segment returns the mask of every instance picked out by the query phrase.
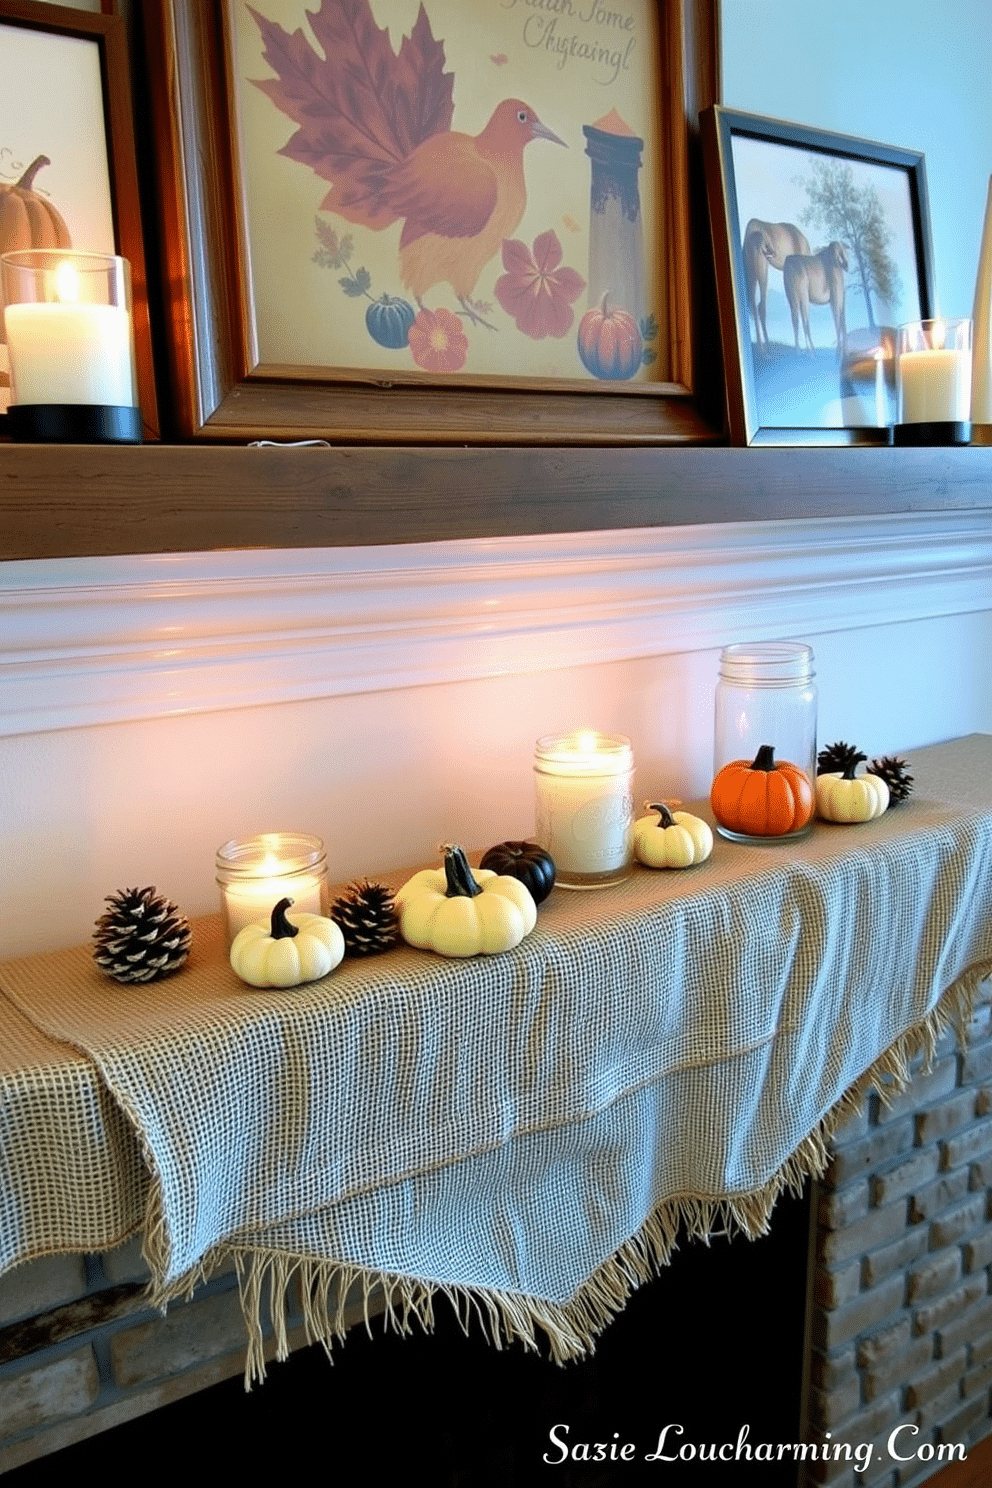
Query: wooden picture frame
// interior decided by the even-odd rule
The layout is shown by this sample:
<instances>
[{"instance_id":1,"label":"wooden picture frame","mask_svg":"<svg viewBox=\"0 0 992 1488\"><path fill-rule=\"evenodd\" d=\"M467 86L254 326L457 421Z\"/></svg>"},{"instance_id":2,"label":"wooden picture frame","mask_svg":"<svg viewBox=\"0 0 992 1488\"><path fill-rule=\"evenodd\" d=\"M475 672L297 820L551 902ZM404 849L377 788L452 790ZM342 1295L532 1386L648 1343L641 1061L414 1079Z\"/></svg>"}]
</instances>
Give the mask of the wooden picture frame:
<instances>
[{"instance_id":1,"label":"wooden picture frame","mask_svg":"<svg viewBox=\"0 0 992 1488\"><path fill-rule=\"evenodd\" d=\"M128 40L124 18L116 14L82 10L68 5L41 3L36 0L0 0L0 25L20 28L49 37L64 37L91 44L96 49L101 86L113 245L72 240L76 250L98 246L127 258L131 269L133 323L138 391L144 439L158 439L160 431L148 301L148 293L136 159ZM65 103L57 97L51 99L59 126L66 127L66 116L58 110Z\"/></svg>"},{"instance_id":2,"label":"wooden picture frame","mask_svg":"<svg viewBox=\"0 0 992 1488\"><path fill-rule=\"evenodd\" d=\"M667 379L664 383L581 387L576 384L484 385L451 379L442 384L372 372L347 375L261 363L253 344L251 263L247 262L232 94L231 7L236 0L164 0L144 12L157 158L167 337L177 432L185 438L232 442L321 438L343 443L446 444L601 444L709 442L718 436L698 408L693 270L698 259L699 223L693 220L689 181L699 111L716 93L717 55L716 0L655 0L661 44L657 96L664 153L662 208L669 251L664 268Z\"/></svg>"},{"instance_id":3,"label":"wooden picture frame","mask_svg":"<svg viewBox=\"0 0 992 1488\"><path fill-rule=\"evenodd\" d=\"M701 124L726 380L728 421L733 442L741 445L887 444L895 416L895 331L899 324L934 314L931 233L924 158L921 153L714 106L703 112Z\"/></svg>"}]
</instances>

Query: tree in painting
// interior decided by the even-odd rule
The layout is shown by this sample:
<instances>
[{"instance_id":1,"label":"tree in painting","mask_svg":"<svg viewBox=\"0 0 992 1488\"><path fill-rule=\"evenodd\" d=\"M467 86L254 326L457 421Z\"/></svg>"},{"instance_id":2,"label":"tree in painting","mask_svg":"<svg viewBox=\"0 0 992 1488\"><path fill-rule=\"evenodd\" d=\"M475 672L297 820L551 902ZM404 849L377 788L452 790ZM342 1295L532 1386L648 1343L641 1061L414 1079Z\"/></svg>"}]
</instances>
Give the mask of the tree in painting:
<instances>
[{"instance_id":1,"label":"tree in painting","mask_svg":"<svg viewBox=\"0 0 992 1488\"><path fill-rule=\"evenodd\" d=\"M875 329L877 324L872 301L874 295L894 310L901 298L902 286L897 267L887 248L894 234L886 222L883 209L874 186L868 182L858 188L850 164L842 160L810 157L811 176L800 178L808 199L808 206L801 218L804 224L842 242L852 252L856 267L856 279L850 287L864 296L869 327Z\"/></svg>"}]
</instances>

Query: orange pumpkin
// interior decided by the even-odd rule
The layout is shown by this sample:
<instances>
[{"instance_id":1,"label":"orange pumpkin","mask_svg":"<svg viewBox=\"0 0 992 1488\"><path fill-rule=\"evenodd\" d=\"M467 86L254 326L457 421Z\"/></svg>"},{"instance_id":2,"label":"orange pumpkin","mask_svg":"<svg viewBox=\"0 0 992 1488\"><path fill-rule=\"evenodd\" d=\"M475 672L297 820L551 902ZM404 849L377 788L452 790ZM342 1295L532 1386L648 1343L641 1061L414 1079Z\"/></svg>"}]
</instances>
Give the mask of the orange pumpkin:
<instances>
[{"instance_id":1,"label":"orange pumpkin","mask_svg":"<svg viewBox=\"0 0 992 1488\"><path fill-rule=\"evenodd\" d=\"M587 311L581 319L577 335L577 346L583 365L596 377L607 380L625 380L631 378L641 366L643 351L643 341L635 319L627 311L608 305L608 294L604 294L600 306Z\"/></svg>"},{"instance_id":2,"label":"orange pumpkin","mask_svg":"<svg viewBox=\"0 0 992 1488\"><path fill-rule=\"evenodd\" d=\"M43 153L35 159L15 184L0 184L0 254L30 248L67 248L71 246L71 238L65 221L49 200L33 190L34 177L42 167L52 163Z\"/></svg>"},{"instance_id":3,"label":"orange pumpkin","mask_svg":"<svg viewBox=\"0 0 992 1488\"><path fill-rule=\"evenodd\" d=\"M773 745L762 745L752 763L744 759L730 762L718 772L711 791L711 806L718 822L728 830L749 836L779 836L798 831L810 821L814 807L814 791L810 779L800 767L789 761L775 761Z\"/></svg>"},{"instance_id":4,"label":"orange pumpkin","mask_svg":"<svg viewBox=\"0 0 992 1488\"><path fill-rule=\"evenodd\" d=\"M66 223L50 201L33 190L34 177L40 169L51 162L43 153L35 159L15 184L0 184L0 254L33 248L71 248L71 239ZM0 295L0 344L6 342L2 311L3 301ZM9 386L9 378L3 373L0 385Z\"/></svg>"}]
</instances>

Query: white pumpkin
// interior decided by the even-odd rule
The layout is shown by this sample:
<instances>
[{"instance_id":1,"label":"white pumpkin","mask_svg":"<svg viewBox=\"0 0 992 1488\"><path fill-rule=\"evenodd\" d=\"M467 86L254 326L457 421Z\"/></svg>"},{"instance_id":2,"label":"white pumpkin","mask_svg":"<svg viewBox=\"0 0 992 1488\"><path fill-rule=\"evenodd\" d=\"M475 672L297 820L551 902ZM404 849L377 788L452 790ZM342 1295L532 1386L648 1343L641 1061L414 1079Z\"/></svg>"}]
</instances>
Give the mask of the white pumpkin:
<instances>
[{"instance_id":1,"label":"white pumpkin","mask_svg":"<svg viewBox=\"0 0 992 1488\"><path fill-rule=\"evenodd\" d=\"M481 869L472 870L460 846L444 846L444 868L439 870L422 870L412 876L394 895L401 935L408 944L451 957L466 957L478 954L494 954L513 948L533 929L537 918L536 904L527 887L516 878Z\"/></svg>"},{"instance_id":2,"label":"white pumpkin","mask_svg":"<svg viewBox=\"0 0 992 1488\"><path fill-rule=\"evenodd\" d=\"M324 977L340 963L345 953L344 936L334 920L305 912L290 917L286 912L293 901L285 897L273 908L270 925L249 924L236 935L230 950L230 965L242 980L255 987L291 987Z\"/></svg>"},{"instance_id":3,"label":"white pumpkin","mask_svg":"<svg viewBox=\"0 0 992 1488\"><path fill-rule=\"evenodd\" d=\"M890 797L888 785L882 777L871 773L855 775L858 760L854 760L844 772L829 772L818 775L814 784L818 814L826 820L842 823L858 823L878 817L888 808Z\"/></svg>"},{"instance_id":4,"label":"white pumpkin","mask_svg":"<svg viewBox=\"0 0 992 1488\"><path fill-rule=\"evenodd\" d=\"M634 825L634 852L638 861L647 866L662 868L684 868L705 860L712 852L714 840L712 830L706 821L687 812L671 810L666 803L646 803L649 811L655 814L639 818Z\"/></svg>"}]
</instances>

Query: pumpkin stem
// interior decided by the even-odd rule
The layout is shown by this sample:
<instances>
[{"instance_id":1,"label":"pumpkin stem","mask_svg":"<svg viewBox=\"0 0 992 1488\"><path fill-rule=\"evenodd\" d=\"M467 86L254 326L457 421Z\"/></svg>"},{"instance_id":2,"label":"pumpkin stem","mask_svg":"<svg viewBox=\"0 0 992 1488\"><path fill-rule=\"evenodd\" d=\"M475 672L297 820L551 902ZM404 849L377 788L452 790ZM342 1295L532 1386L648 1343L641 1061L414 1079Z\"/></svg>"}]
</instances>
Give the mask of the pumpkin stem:
<instances>
[{"instance_id":1,"label":"pumpkin stem","mask_svg":"<svg viewBox=\"0 0 992 1488\"><path fill-rule=\"evenodd\" d=\"M664 803L647 803L647 809L651 811L655 811L659 813L660 819L658 824L659 828L667 829L675 824L673 815L669 807Z\"/></svg>"},{"instance_id":2,"label":"pumpkin stem","mask_svg":"<svg viewBox=\"0 0 992 1488\"><path fill-rule=\"evenodd\" d=\"M770 772L778 768L774 758L774 746L763 744L760 748L750 768L752 770Z\"/></svg>"},{"instance_id":3,"label":"pumpkin stem","mask_svg":"<svg viewBox=\"0 0 992 1488\"><path fill-rule=\"evenodd\" d=\"M20 179L16 184L16 189L32 190L34 177L41 168L51 164L50 158L41 153L27 168Z\"/></svg>"},{"instance_id":4,"label":"pumpkin stem","mask_svg":"<svg viewBox=\"0 0 992 1488\"><path fill-rule=\"evenodd\" d=\"M483 892L482 888L474 878L463 849L458 845L445 844L443 848L444 854L444 865L446 880L446 897L473 897Z\"/></svg>"},{"instance_id":5,"label":"pumpkin stem","mask_svg":"<svg viewBox=\"0 0 992 1488\"><path fill-rule=\"evenodd\" d=\"M859 752L854 752L848 761L841 777L843 780L854 780L858 763L867 759L866 755Z\"/></svg>"},{"instance_id":6,"label":"pumpkin stem","mask_svg":"<svg viewBox=\"0 0 992 1488\"><path fill-rule=\"evenodd\" d=\"M271 913L271 939L276 940L293 937L299 934L299 928L286 919L286 910L295 902L290 898L282 898L274 907Z\"/></svg>"}]
</instances>

